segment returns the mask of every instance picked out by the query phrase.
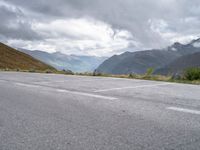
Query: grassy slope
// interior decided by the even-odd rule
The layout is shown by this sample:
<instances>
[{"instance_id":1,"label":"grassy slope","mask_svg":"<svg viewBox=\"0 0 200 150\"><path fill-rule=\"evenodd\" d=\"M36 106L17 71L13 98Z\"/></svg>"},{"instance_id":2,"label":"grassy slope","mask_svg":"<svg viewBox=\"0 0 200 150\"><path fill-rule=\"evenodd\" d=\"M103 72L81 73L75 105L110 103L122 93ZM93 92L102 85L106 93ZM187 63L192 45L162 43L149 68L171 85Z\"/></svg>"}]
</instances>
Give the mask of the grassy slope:
<instances>
[{"instance_id":1,"label":"grassy slope","mask_svg":"<svg viewBox=\"0 0 200 150\"><path fill-rule=\"evenodd\" d=\"M29 70L40 70L38 71L50 70L54 71L56 70L52 67L32 57L28 55L18 51L2 43L0 43L0 69L12 69Z\"/></svg>"}]
</instances>

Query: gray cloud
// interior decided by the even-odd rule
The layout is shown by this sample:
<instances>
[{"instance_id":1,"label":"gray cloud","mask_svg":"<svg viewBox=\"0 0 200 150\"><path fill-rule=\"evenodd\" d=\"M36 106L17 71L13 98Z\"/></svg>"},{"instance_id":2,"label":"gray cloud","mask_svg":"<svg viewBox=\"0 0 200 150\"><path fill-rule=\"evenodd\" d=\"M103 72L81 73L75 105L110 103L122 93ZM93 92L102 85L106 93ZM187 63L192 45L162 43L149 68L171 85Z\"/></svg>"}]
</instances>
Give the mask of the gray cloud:
<instances>
[{"instance_id":1,"label":"gray cloud","mask_svg":"<svg viewBox=\"0 0 200 150\"><path fill-rule=\"evenodd\" d=\"M78 38L79 40L84 37L76 37L81 34L74 35L63 32L58 34L54 33L52 34L53 31L42 31L42 33L32 27L32 23L36 24L38 23L49 24L57 20L77 19L84 18L92 18L95 20L103 22L112 28L114 30L125 30L130 32L133 37L131 38L132 42L130 44L134 51L137 47L137 43L140 47L140 49L149 48L157 48L164 47L176 41L185 41L196 38L200 35L200 0L121 0L47 0L36 0L32 1L22 0L6 0L3 2L16 8L14 11L0 5L0 19L6 23L1 24L0 34L10 39L14 38L17 39L31 40L35 39L40 40L46 40L54 35L62 37L64 36L68 39ZM15 28L5 26L10 22L17 25ZM123 48L115 51L123 51ZM54 32L58 32L56 28ZM135 41L136 45L133 44Z\"/></svg>"},{"instance_id":2,"label":"gray cloud","mask_svg":"<svg viewBox=\"0 0 200 150\"><path fill-rule=\"evenodd\" d=\"M5 5L0 5L0 19L1 21L0 26L0 30L1 38L8 39L15 39L32 40L39 40L41 39L39 35L37 35L37 33L31 29L31 22L29 22L27 18L26 18L21 10L14 7L10 7Z\"/></svg>"}]
</instances>

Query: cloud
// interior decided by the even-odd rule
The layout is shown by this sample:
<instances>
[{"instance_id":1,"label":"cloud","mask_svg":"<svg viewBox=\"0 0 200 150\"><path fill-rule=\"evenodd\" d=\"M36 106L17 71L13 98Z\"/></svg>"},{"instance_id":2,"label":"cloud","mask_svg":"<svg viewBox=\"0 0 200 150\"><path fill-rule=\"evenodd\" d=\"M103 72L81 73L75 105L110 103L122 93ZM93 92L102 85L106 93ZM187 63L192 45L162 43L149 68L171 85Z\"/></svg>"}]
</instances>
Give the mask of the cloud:
<instances>
[{"instance_id":1,"label":"cloud","mask_svg":"<svg viewBox=\"0 0 200 150\"><path fill-rule=\"evenodd\" d=\"M8 4L3 1L1 2L0 3L0 21L1 19L0 27L0 31L1 39L14 39L33 40L39 40L40 38L35 31L32 30L32 22L29 21L25 16L21 10L14 6Z\"/></svg>"},{"instance_id":2,"label":"cloud","mask_svg":"<svg viewBox=\"0 0 200 150\"><path fill-rule=\"evenodd\" d=\"M17 41L21 41L21 43L28 43L26 47L37 48L47 48L44 50L53 51L55 50L67 53L72 53L94 55L110 55L124 51L127 49L133 51L140 49L160 48L165 47L176 41L185 42L193 38L196 38L200 36L200 0L140 0L47 0L49 1L39 0L30 1L24 0L5 0L0 3L0 19L4 22L0 26L0 38L5 40L9 43L15 43L17 46Z\"/></svg>"},{"instance_id":3,"label":"cloud","mask_svg":"<svg viewBox=\"0 0 200 150\"><path fill-rule=\"evenodd\" d=\"M47 23L37 23L33 24L33 30L37 31L38 34L46 40L39 41L34 41L14 40L10 40L9 43L10 45L14 45L18 47L25 48L32 50L38 49L41 50L45 50L51 52L60 51L67 54L91 55L102 56L112 55L117 49L117 53L121 52L128 47L131 42L137 46L138 43L134 41L131 33L125 30L120 30L114 29L109 25L103 22L98 21L90 18L86 19L78 19L55 20L51 22Z\"/></svg>"}]
</instances>

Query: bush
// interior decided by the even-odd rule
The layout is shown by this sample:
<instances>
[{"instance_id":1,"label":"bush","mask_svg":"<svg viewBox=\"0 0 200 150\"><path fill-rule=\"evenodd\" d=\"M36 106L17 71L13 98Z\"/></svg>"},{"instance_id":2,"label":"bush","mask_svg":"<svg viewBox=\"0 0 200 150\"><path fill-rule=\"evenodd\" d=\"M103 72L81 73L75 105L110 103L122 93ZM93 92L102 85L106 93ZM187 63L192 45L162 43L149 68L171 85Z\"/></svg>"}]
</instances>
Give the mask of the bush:
<instances>
[{"instance_id":1,"label":"bush","mask_svg":"<svg viewBox=\"0 0 200 150\"><path fill-rule=\"evenodd\" d=\"M102 76L103 74L99 72L95 69L92 75L95 76Z\"/></svg>"},{"instance_id":2,"label":"bush","mask_svg":"<svg viewBox=\"0 0 200 150\"><path fill-rule=\"evenodd\" d=\"M34 69L30 69L29 72L34 73L37 71Z\"/></svg>"},{"instance_id":3,"label":"bush","mask_svg":"<svg viewBox=\"0 0 200 150\"><path fill-rule=\"evenodd\" d=\"M5 68L5 71L10 71L10 69L9 68Z\"/></svg>"},{"instance_id":4,"label":"bush","mask_svg":"<svg viewBox=\"0 0 200 150\"><path fill-rule=\"evenodd\" d=\"M150 79L151 78L154 71L154 69L152 68L148 68L146 72L142 78L145 79Z\"/></svg>"},{"instance_id":5,"label":"bush","mask_svg":"<svg viewBox=\"0 0 200 150\"><path fill-rule=\"evenodd\" d=\"M128 77L131 78L136 78L138 76L136 74L132 73L130 73Z\"/></svg>"},{"instance_id":6,"label":"bush","mask_svg":"<svg viewBox=\"0 0 200 150\"><path fill-rule=\"evenodd\" d=\"M44 71L46 72L45 73L49 74L54 72L53 71L48 69Z\"/></svg>"},{"instance_id":7,"label":"bush","mask_svg":"<svg viewBox=\"0 0 200 150\"><path fill-rule=\"evenodd\" d=\"M74 74L71 70L67 70L63 69L62 72L67 75L74 75Z\"/></svg>"},{"instance_id":8,"label":"bush","mask_svg":"<svg viewBox=\"0 0 200 150\"><path fill-rule=\"evenodd\" d=\"M200 68L188 68L187 70L186 68L184 75L185 79L192 81L195 80L200 80Z\"/></svg>"},{"instance_id":9,"label":"bush","mask_svg":"<svg viewBox=\"0 0 200 150\"><path fill-rule=\"evenodd\" d=\"M177 73L176 73L172 75L171 78L173 80L179 80L183 79L181 74Z\"/></svg>"},{"instance_id":10,"label":"bush","mask_svg":"<svg viewBox=\"0 0 200 150\"><path fill-rule=\"evenodd\" d=\"M113 76L111 75L100 72L99 71L95 69L92 74L90 73L88 74L91 74L93 76Z\"/></svg>"},{"instance_id":11,"label":"bush","mask_svg":"<svg viewBox=\"0 0 200 150\"><path fill-rule=\"evenodd\" d=\"M151 76L153 74L154 70L154 68L148 68L146 72L146 76Z\"/></svg>"}]
</instances>

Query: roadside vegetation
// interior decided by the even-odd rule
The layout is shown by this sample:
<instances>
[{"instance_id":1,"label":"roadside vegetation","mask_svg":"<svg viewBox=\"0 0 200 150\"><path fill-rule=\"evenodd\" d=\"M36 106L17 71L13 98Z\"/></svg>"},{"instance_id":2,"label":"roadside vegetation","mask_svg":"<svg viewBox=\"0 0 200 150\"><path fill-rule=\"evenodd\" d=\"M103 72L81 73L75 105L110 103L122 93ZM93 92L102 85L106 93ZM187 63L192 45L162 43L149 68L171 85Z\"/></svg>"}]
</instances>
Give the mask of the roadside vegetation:
<instances>
[{"instance_id":1,"label":"roadside vegetation","mask_svg":"<svg viewBox=\"0 0 200 150\"><path fill-rule=\"evenodd\" d=\"M190 81L199 80L200 80L200 68L190 68L186 69L186 70L184 74L185 79Z\"/></svg>"},{"instance_id":2,"label":"roadside vegetation","mask_svg":"<svg viewBox=\"0 0 200 150\"><path fill-rule=\"evenodd\" d=\"M132 79L149 80L158 81L171 82L182 83L191 84L195 84L200 85L200 68L198 67L194 68L189 68L185 70L182 74L177 74L164 76L162 75L153 75L154 69L152 68L147 69L146 73L142 75L140 74L136 74L132 73L128 75L115 75L105 74L99 73L95 71L93 73L89 72L81 73L73 73L72 71L68 70L64 70L60 71L54 70L53 71L48 69L44 71L36 70L32 69L28 70L12 69L7 69L9 68L4 69L0 69L0 71L8 71L23 72L38 73L57 74L74 75L89 76L106 77L123 78Z\"/></svg>"},{"instance_id":3,"label":"roadside vegetation","mask_svg":"<svg viewBox=\"0 0 200 150\"><path fill-rule=\"evenodd\" d=\"M68 70L63 70L61 71L48 69L44 70L40 71L42 70L31 69L27 70L17 69L11 69L7 68L3 69L0 68L0 71L5 71L16 72L20 72L35 73L39 73L54 74L61 74L70 75L74 75L74 73L72 71Z\"/></svg>"},{"instance_id":4,"label":"roadside vegetation","mask_svg":"<svg viewBox=\"0 0 200 150\"><path fill-rule=\"evenodd\" d=\"M130 73L132 74L126 75L116 75L104 74L96 72L96 71L93 73L85 72L87 73L80 73L77 75L92 76L109 77L123 78L134 79L149 80L158 81L171 82L182 83L191 84L195 84L200 85L200 68L198 67L194 67L196 68L188 68L181 73L173 74L165 76L163 75L157 75L153 74L154 72L154 68L151 68L147 69L146 73L142 75L140 74Z\"/></svg>"}]
</instances>

